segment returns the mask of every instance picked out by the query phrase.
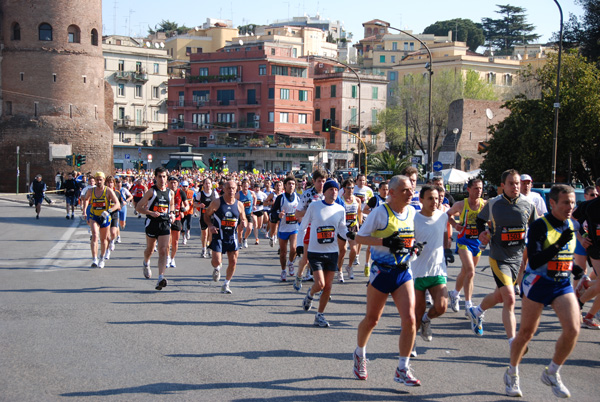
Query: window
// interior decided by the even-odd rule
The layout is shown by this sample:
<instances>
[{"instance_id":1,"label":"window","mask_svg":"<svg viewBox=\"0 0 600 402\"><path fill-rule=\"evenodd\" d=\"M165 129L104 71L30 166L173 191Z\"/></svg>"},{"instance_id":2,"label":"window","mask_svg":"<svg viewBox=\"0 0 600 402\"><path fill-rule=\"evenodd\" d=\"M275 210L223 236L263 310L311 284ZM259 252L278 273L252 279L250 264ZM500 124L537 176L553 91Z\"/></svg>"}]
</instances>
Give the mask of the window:
<instances>
[{"instance_id":1,"label":"window","mask_svg":"<svg viewBox=\"0 0 600 402\"><path fill-rule=\"evenodd\" d=\"M57 74L55 73L51 74L53 75L53 82L57 82Z\"/></svg>"},{"instance_id":2,"label":"window","mask_svg":"<svg viewBox=\"0 0 600 402\"><path fill-rule=\"evenodd\" d=\"M371 137L371 144L373 145L377 145L377 136L376 134L372 134Z\"/></svg>"},{"instance_id":3,"label":"window","mask_svg":"<svg viewBox=\"0 0 600 402\"><path fill-rule=\"evenodd\" d=\"M92 29L91 34L91 44L94 46L98 46L98 32L96 29Z\"/></svg>"},{"instance_id":4,"label":"window","mask_svg":"<svg viewBox=\"0 0 600 402\"><path fill-rule=\"evenodd\" d=\"M217 100L220 101L219 104L224 106L228 106L235 98L235 90L231 89L232 90L217 90Z\"/></svg>"},{"instance_id":5,"label":"window","mask_svg":"<svg viewBox=\"0 0 600 402\"><path fill-rule=\"evenodd\" d=\"M377 115L378 113L376 109L372 109L371 112L372 116L371 117L371 124L374 125L378 123L378 119Z\"/></svg>"},{"instance_id":6,"label":"window","mask_svg":"<svg viewBox=\"0 0 600 402\"><path fill-rule=\"evenodd\" d=\"M389 80L392 81L396 81L397 79L397 72L390 72L389 75Z\"/></svg>"},{"instance_id":7,"label":"window","mask_svg":"<svg viewBox=\"0 0 600 402\"><path fill-rule=\"evenodd\" d=\"M266 65L259 65L259 75L266 75L266 71L267 71Z\"/></svg>"},{"instance_id":8,"label":"window","mask_svg":"<svg viewBox=\"0 0 600 402\"><path fill-rule=\"evenodd\" d=\"M268 99L274 99L274 88L268 88Z\"/></svg>"},{"instance_id":9,"label":"window","mask_svg":"<svg viewBox=\"0 0 600 402\"><path fill-rule=\"evenodd\" d=\"M333 125L335 125L335 121L336 109L334 108L330 108L330 118L332 121Z\"/></svg>"},{"instance_id":10,"label":"window","mask_svg":"<svg viewBox=\"0 0 600 402\"><path fill-rule=\"evenodd\" d=\"M332 98L336 97L336 85L332 85L331 88L331 96Z\"/></svg>"},{"instance_id":11,"label":"window","mask_svg":"<svg viewBox=\"0 0 600 402\"><path fill-rule=\"evenodd\" d=\"M289 100L290 98L290 90L288 89L282 89L284 88L280 89L280 99L285 100Z\"/></svg>"},{"instance_id":12,"label":"window","mask_svg":"<svg viewBox=\"0 0 600 402\"><path fill-rule=\"evenodd\" d=\"M319 122L321 119L321 110L319 109L315 109L315 122Z\"/></svg>"},{"instance_id":13,"label":"window","mask_svg":"<svg viewBox=\"0 0 600 402\"><path fill-rule=\"evenodd\" d=\"M198 73L199 76L208 76L209 74L209 69L207 68L199 68Z\"/></svg>"},{"instance_id":14,"label":"window","mask_svg":"<svg viewBox=\"0 0 600 402\"><path fill-rule=\"evenodd\" d=\"M280 112L279 114L280 118L280 120L279 118L280 123L288 123L289 117L289 113L285 112Z\"/></svg>"},{"instance_id":15,"label":"window","mask_svg":"<svg viewBox=\"0 0 600 402\"><path fill-rule=\"evenodd\" d=\"M352 85L351 90L351 97L355 99L356 97L357 99L358 87L356 85Z\"/></svg>"},{"instance_id":16,"label":"window","mask_svg":"<svg viewBox=\"0 0 600 402\"><path fill-rule=\"evenodd\" d=\"M298 117L298 123L301 124L307 124L307 114L299 114Z\"/></svg>"},{"instance_id":17,"label":"window","mask_svg":"<svg viewBox=\"0 0 600 402\"><path fill-rule=\"evenodd\" d=\"M196 48L196 53L203 53L203 48L199 47Z\"/></svg>"},{"instance_id":18,"label":"window","mask_svg":"<svg viewBox=\"0 0 600 402\"><path fill-rule=\"evenodd\" d=\"M136 85L135 86L135 97L138 98L142 98L142 85L138 85L140 84Z\"/></svg>"},{"instance_id":19,"label":"window","mask_svg":"<svg viewBox=\"0 0 600 402\"><path fill-rule=\"evenodd\" d=\"M510 74L505 74L504 77L504 85L508 86L512 86L512 75Z\"/></svg>"},{"instance_id":20,"label":"window","mask_svg":"<svg viewBox=\"0 0 600 402\"><path fill-rule=\"evenodd\" d=\"M496 83L496 73L492 72L490 72L489 74L488 72L487 79L488 83L495 85Z\"/></svg>"},{"instance_id":21,"label":"window","mask_svg":"<svg viewBox=\"0 0 600 402\"><path fill-rule=\"evenodd\" d=\"M316 86L315 89L315 99L320 99L321 97L321 88L320 86Z\"/></svg>"},{"instance_id":22,"label":"window","mask_svg":"<svg viewBox=\"0 0 600 402\"><path fill-rule=\"evenodd\" d=\"M153 66L153 73L155 74L159 74L160 69L159 68L159 63L154 63Z\"/></svg>"},{"instance_id":23,"label":"window","mask_svg":"<svg viewBox=\"0 0 600 402\"><path fill-rule=\"evenodd\" d=\"M298 93L299 98L298 96L299 101L308 101L308 91L306 90L299 90Z\"/></svg>"},{"instance_id":24,"label":"window","mask_svg":"<svg viewBox=\"0 0 600 402\"><path fill-rule=\"evenodd\" d=\"M153 108L153 121L158 122L160 121L160 110L157 108Z\"/></svg>"},{"instance_id":25,"label":"window","mask_svg":"<svg viewBox=\"0 0 600 402\"><path fill-rule=\"evenodd\" d=\"M124 71L124 64L125 66L124 60L118 60L118 71Z\"/></svg>"},{"instance_id":26,"label":"window","mask_svg":"<svg viewBox=\"0 0 600 402\"><path fill-rule=\"evenodd\" d=\"M372 99L378 99L378 87L374 86L372 88Z\"/></svg>"},{"instance_id":27,"label":"window","mask_svg":"<svg viewBox=\"0 0 600 402\"><path fill-rule=\"evenodd\" d=\"M12 115L12 101L6 101L5 104L5 114L8 115Z\"/></svg>"},{"instance_id":28,"label":"window","mask_svg":"<svg viewBox=\"0 0 600 402\"><path fill-rule=\"evenodd\" d=\"M200 127L204 127L209 124L210 124L210 114L208 113L201 113L199 114L192 114L192 122Z\"/></svg>"},{"instance_id":29,"label":"window","mask_svg":"<svg viewBox=\"0 0 600 402\"><path fill-rule=\"evenodd\" d=\"M15 22L12 26L12 30L11 35L12 33L11 40L17 41L22 39L21 38L20 24L19 24Z\"/></svg>"},{"instance_id":30,"label":"window","mask_svg":"<svg viewBox=\"0 0 600 402\"><path fill-rule=\"evenodd\" d=\"M288 68L287 66L283 66L273 65L271 69L271 75L277 75L288 76Z\"/></svg>"},{"instance_id":31,"label":"window","mask_svg":"<svg viewBox=\"0 0 600 402\"><path fill-rule=\"evenodd\" d=\"M118 119L119 119L123 120L125 117L125 108L123 107L119 107L118 110Z\"/></svg>"},{"instance_id":32,"label":"window","mask_svg":"<svg viewBox=\"0 0 600 402\"><path fill-rule=\"evenodd\" d=\"M275 55L275 49L273 48L269 49L271 50L271 55ZM270 33L269 34L270 36Z\"/></svg>"},{"instance_id":33,"label":"window","mask_svg":"<svg viewBox=\"0 0 600 402\"><path fill-rule=\"evenodd\" d=\"M398 46L397 47L398 43L396 42L392 42L392 50L397 50Z\"/></svg>"},{"instance_id":34,"label":"window","mask_svg":"<svg viewBox=\"0 0 600 402\"><path fill-rule=\"evenodd\" d=\"M414 51L415 50L414 43L415 42L411 42L410 45L410 51Z\"/></svg>"},{"instance_id":35,"label":"window","mask_svg":"<svg viewBox=\"0 0 600 402\"><path fill-rule=\"evenodd\" d=\"M198 146L202 148L208 147L207 146L207 137L205 136L202 136L198 137Z\"/></svg>"},{"instance_id":36,"label":"window","mask_svg":"<svg viewBox=\"0 0 600 402\"><path fill-rule=\"evenodd\" d=\"M189 47L186 47L186 55L188 56L190 55L192 50L191 49L193 48Z\"/></svg>"},{"instance_id":37,"label":"window","mask_svg":"<svg viewBox=\"0 0 600 402\"><path fill-rule=\"evenodd\" d=\"M292 56L293 58L297 58L297 48L293 48L292 51Z\"/></svg>"},{"instance_id":38,"label":"window","mask_svg":"<svg viewBox=\"0 0 600 402\"><path fill-rule=\"evenodd\" d=\"M192 96L193 102L205 102L209 100L210 92L211 91L205 90L196 90L198 91L193 91Z\"/></svg>"},{"instance_id":39,"label":"window","mask_svg":"<svg viewBox=\"0 0 600 402\"><path fill-rule=\"evenodd\" d=\"M20 81L24 81L24 73L22 72L20 72Z\"/></svg>"},{"instance_id":40,"label":"window","mask_svg":"<svg viewBox=\"0 0 600 402\"><path fill-rule=\"evenodd\" d=\"M220 75L228 75L237 76L237 66L227 66L225 67L220 67L219 74Z\"/></svg>"},{"instance_id":41,"label":"window","mask_svg":"<svg viewBox=\"0 0 600 402\"><path fill-rule=\"evenodd\" d=\"M125 85L123 84L118 84L117 89L117 95L121 97L124 97L125 95Z\"/></svg>"},{"instance_id":42,"label":"window","mask_svg":"<svg viewBox=\"0 0 600 402\"><path fill-rule=\"evenodd\" d=\"M39 102L34 102L34 117L38 117L39 106Z\"/></svg>"},{"instance_id":43,"label":"window","mask_svg":"<svg viewBox=\"0 0 600 402\"><path fill-rule=\"evenodd\" d=\"M186 137L184 136L180 136L176 139L178 140L178 145L185 144L186 144Z\"/></svg>"},{"instance_id":44,"label":"window","mask_svg":"<svg viewBox=\"0 0 600 402\"><path fill-rule=\"evenodd\" d=\"M396 61L396 56L392 55L391 58L391 63L395 63Z\"/></svg>"},{"instance_id":45,"label":"window","mask_svg":"<svg viewBox=\"0 0 600 402\"><path fill-rule=\"evenodd\" d=\"M52 29L51 25L50 25L46 23L43 23L39 25L39 40L42 41L51 41L53 40Z\"/></svg>"},{"instance_id":46,"label":"window","mask_svg":"<svg viewBox=\"0 0 600 402\"><path fill-rule=\"evenodd\" d=\"M290 76L297 77L306 77L306 68L292 67L290 69Z\"/></svg>"},{"instance_id":47,"label":"window","mask_svg":"<svg viewBox=\"0 0 600 402\"><path fill-rule=\"evenodd\" d=\"M70 25L67 30L68 32L68 42L71 43L80 43L80 29L75 25Z\"/></svg>"},{"instance_id":48,"label":"window","mask_svg":"<svg viewBox=\"0 0 600 402\"><path fill-rule=\"evenodd\" d=\"M185 92L183 91L179 91L178 96L178 104L181 108L182 107L185 105Z\"/></svg>"},{"instance_id":49,"label":"window","mask_svg":"<svg viewBox=\"0 0 600 402\"><path fill-rule=\"evenodd\" d=\"M142 126L143 122L143 110L140 108L136 108L135 111L135 125L139 127L140 126Z\"/></svg>"},{"instance_id":50,"label":"window","mask_svg":"<svg viewBox=\"0 0 600 402\"><path fill-rule=\"evenodd\" d=\"M329 134L330 136L329 140L330 144L334 144L335 143L335 139L336 135L335 136L335 131L331 131Z\"/></svg>"},{"instance_id":51,"label":"window","mask_svg":"<svg viewBox=\"0 0 600 402\"><path fill-rule=\"evenodd\" d=\"M407 51L409 50L408 42L404 42L404 50Z\"/></svg>"},{"instance_id":52,"label":"window","mask_svg":"<svg viewBox=\"0 0 600 402\"><path fill-rule=\"evenodd\" d=\"M235 113L217 113L217 122L222 123L234 123L235 121Z\"/></svg>"},{"instance_id":53,"label":"window","mask_svg":"<svg viewBox=\"0 0 600 402\"><path fill-rule=\"evenodd\" d=\"M141 74L142 72L142 62L138 61L136 61L136 66L135 70L137 74L138 73Z\"/></svg>"},{"instance_id":54,"label":"window","mask_svg":"<svg viewBox=\"0 0 600 402\"><path fill-rule=\"evenodd\" d=\"M268 112L268 122L274 122L274 112Z\"/></svg>"},{"instance_id":55,"label":"window","mask_svg":"<svg viewBox=\"0 0 600 402\"><path fill-rule=\"evenodd\" d=\"M385 55L380 55L379 62L381 63L385 63L386 61Z\"/></svg>"},{"instance_id":56,"label":"window","mask_svg":"<svg viewBox=\"0 0 600 402\"><path fill-rule=\"evenodd\" d=\"M350 121L350 125L356 126L357 124L357 116L358 118L357 108L353 108L350 110L351 114Z\"/></svg>"},{"instance_id":57,"label":"window","mask_svg":"<svg viewBox=\"0 0 600 402\"><path fill-rule=\"evenodd\" d=\"M119 138L119 142L125 142L125 133L123 131L119 131L118 134Z\"/></svg>"}]
</instances>

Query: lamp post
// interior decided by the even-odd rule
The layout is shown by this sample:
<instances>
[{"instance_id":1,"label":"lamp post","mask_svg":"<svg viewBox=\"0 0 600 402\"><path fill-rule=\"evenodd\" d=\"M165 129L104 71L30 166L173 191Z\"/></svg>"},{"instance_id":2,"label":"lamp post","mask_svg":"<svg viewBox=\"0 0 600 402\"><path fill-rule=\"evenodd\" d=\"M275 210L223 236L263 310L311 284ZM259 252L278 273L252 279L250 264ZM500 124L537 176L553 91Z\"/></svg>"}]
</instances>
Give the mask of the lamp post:
<instances>
[{"instance_id":1,"label":"lamp post","mask_svg":"<svg viewBox=\"0 0 600 402\"><path fill-rule=\"evenodd\" d=\"M558 123L560 103L559 93L560 91L560 80L561 64L562 48L563 26L563 16L562 9L560 5L557 0L554 0L559 10L560 16L559 48L558 57L557 75L556 86L556 96L554 105L554 115L553 138L552 167L552 175L551 177L552 183L556 183L557 159Z\"/></svg>"},{"instance_id":2,"label":"lamp post","mask_svg":"<svg viewBox=\"0 0 600 402\"><path fill-rule=\"evenodd\" d=\"M358 82L358 132L359 138L361 133L361 80L359 75L357 71L353 68L347 64L335 59L324 56L318 55L310 55L309 57L315 58L319 58L333 62L337 63L344 66L350 70L356 77ZM358 149L358 168L360 173L361 161L360 146Z\"/></svg>"},{"instance_id":3,"label":"lamp post","mask_svg":"<svg viewBox=\"0 0 600 402\"><path fill-rule=\"evenodd\" d=\"M454 128L452 131L454 135L454 159L452 165L453 169L456 165L457 149L458 135L460 131L460 129L458 128Z\"/></svg>"},{"instance_id":4,"label":"lamp post","mask_svg":"<svg viewBox=\"0 0 600 402\"><path fill-rule=\"evenodd\" d=\"M417 37L405 31L391 26L387 26L387 28L397 31L406 35L416 40L426 49L429 58L429 62L425 66L429 73L429 99L428 122L428 171L433 174L433 151L432 128L432 77L433 73L432 68L433 63L432 60L432 55L427 45L421 40ZM384 23L377 22L376 25L386 27Z\"/></svg>"}]
</instances>

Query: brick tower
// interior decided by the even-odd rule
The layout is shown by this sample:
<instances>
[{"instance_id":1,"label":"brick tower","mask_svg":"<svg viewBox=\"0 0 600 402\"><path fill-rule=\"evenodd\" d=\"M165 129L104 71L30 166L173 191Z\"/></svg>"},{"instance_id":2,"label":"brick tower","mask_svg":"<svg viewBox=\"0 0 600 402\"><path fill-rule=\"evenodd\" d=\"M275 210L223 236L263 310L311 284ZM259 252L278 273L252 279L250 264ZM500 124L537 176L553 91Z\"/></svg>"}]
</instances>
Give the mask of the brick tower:
<instances>
[{"instance_id":1,"label":"brick tower","mask_svg":"<svg viewBox=\"0 0 600 402\"><path fill-rule=\"evenodd\" d=\"M19 172L19 192L25 192L27 183L39 172L52 190L56 172L67 172L74 169L67 165L65 156L71 153L86 155L88 161L81 168L83 172L102 170L108 174L113 171L112 146L112 91L104 80L104 65L102 53L102 0L0 0L0 164L3 174L0 183L0 192L14 192L17 184L17 159Z\"/></svg>"}]
</instances>

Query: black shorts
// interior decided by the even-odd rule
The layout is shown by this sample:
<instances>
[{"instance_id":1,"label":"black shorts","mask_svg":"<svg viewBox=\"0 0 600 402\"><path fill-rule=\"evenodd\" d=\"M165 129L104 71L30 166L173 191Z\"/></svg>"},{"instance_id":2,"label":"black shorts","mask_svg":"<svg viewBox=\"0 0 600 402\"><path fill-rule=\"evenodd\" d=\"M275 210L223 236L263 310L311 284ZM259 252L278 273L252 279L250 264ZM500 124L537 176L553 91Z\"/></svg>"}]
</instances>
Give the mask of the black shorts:
<instances>
[{"instance_id":1,"label":"black shorts","mask_svg":"<svg viewBox=\"0 0 600 402\"><path fill-rule=\"evenodd\" d=\"M136 205L143 197L135 197L134 195L133 200L133 201Z\"/></svg>"},{"instance_id":2,"label":"black shorts","mask_svg":"<svg viewBox=\"0 0 600 402\"><path fill-rule=\"evenodd\" d=\"M118 227L119 225L119 212L118 210L111 213L111 222L110 227Z\"/></svg>"},{"instance_id":3,"label":"black shorts","mask_svg":"<svg viewBox=\"0 0 600 402\"><path fill-rule=\"evenodd\" d=\"M181 220L175 220L171 225L171 230L174 231L182 231L182 224Z\"/></svg>"},{"instance_id":4,"label":"black shorts","mask_svg":"<svg viewBox=\"0 0 600 402\"><path fill-rule=\"evenodd\" d=\"M335 272L338 270L337 264L338 260L338 253L322 253L308 252L307 255L310 266L313 271L318 271L316 270Z\"/></svg>"},{"instance_id":5,"label":"black shorts","mask_svg":"<svg viewBox=\"0 0 600 402\"><path fill-rule=\"evenodd\" d=\"M264 213L264 211L260 210L262 211L254 211L253 214L257 217L262 217Z\"/></svg>"},{"instance_id":6,"label":"black shorts","mask_svg":"<svg viewBox=\"0 0 600 402\"><path fill-rule=\"evenodd\" d=\"M170 229L170 225L168 220L158 220L154 219L146 218L145 227L145 231L147 236L151 238L157 238L161 236L166 236L170 235L171 230Z\"/></svg>"},{"instance_id":7,"label":"black shorts","mask_svg":"<svg viewBox=\"0 0 600 402\"><path fill-rule=\"evenodd\" d=\"M221 253L236 252L239 248L239 244L237 241L237 237L229 241L224 241L217 237L218 236L213 236L212 240L208 248L215 252Z\"/></svg>"},{"instance_id":8,"label":"black shorts","mask_svg":"<svg viewBox=\"0 0 600 402\"><path fill-rule=\"evenodd\" d=\"M199 221L201 230L205 230L208 229L208 225L205 223L203 215L200 215L200 217Z\"/></svg>"}]
</instances>

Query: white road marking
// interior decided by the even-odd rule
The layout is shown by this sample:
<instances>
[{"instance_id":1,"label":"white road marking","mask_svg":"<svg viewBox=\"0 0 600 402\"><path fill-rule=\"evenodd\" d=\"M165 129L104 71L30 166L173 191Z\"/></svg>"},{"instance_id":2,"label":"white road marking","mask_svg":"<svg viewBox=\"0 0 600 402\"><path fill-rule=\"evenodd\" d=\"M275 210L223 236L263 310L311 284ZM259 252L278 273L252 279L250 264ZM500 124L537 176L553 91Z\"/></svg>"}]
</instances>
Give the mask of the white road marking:
<instances>
[{"instance_id":1,"label":"white road marking","mask_svg":"<svg viewBox=\"0 0 600 402\"><path fill-rule=\"evenodd\" d=\"M79 221L73 221L72 225L65 232L61 238L37 264L37 266L41 268L33 271L36 272L46 272L57 271L57 268L50 268L55 266L57 260L59 255L70 242L73 234L79 226Z\"/></svg>"}]
</instances>

